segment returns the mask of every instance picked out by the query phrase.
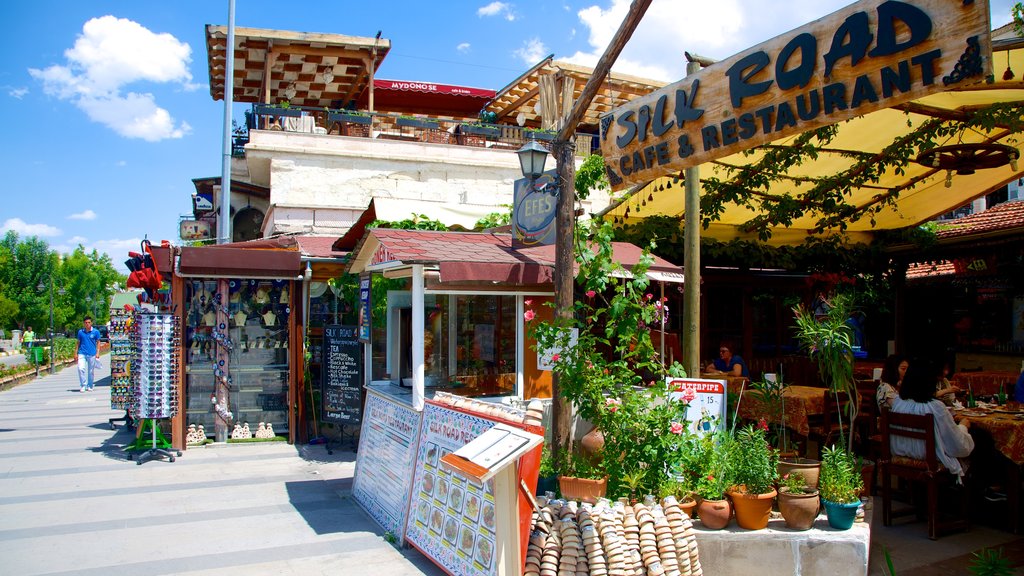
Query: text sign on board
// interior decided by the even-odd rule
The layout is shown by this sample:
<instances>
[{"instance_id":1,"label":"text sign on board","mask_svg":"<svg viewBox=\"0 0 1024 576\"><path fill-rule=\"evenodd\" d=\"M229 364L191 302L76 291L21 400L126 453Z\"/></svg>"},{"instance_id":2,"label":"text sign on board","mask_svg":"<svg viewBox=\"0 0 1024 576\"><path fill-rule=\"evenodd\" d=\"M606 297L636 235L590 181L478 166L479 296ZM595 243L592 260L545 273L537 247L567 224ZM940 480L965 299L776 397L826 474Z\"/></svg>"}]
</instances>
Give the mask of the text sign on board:
<instances>
[{"instance_id":1,"label":"text sign on board","mask_svg":"<svg viewBox=\"0 0 1024 576\"><path fill-rule=\"evenodd\" d=\"M323 328L322 393L322 417L324 421L343 424L356 425L361 422L363 369L362 346L358 339L358 328L354 326L330 325Z\"/></svg>"},{"instance_id":2,"label":"text sign on board","mask_svg":"<svg viewBox=\"0 0 1024 576\"><path fill-rule=\"evenodd\" d=\"M365 343L370 343L372 322L371 313L371 277L367 274L362 274L360 278L359 313L358 318L359 340Z\"/></svg>"},{"instance_id":3,"label":"text sign on board","mask_svg":"<svg viewBox=\"0 0 1024 576\"><path fill-rule=\"evenodd\" d=\"M555 244L555 221L557 197L548 191L557 179L557 174L554 170L545 172L531 183L530 179L520 179L515 181L512 223L513 242L515 247L523 247Z\"/></svg>"},{"instance_id":4,"label":"text sign on board","mask_svg":"<svg viewBox=\"0 0 1024 576\"><path fill-rule=\"evenodd\" d=\"M688 407L686 413L687 424L691 431L701 435L713 432L720 426L724 426L726 421L726 398L727 390L725 381L719 380L676 378L668 377L666 381L668 385L670 399L674 401L688 401Z\"/></svg>"},{"instance_id":5,"label":"text sign on board","mask_svg":"<svg viewBox=\"0 0 1024 576\"><path fill-rule=\"evenodd\" d=\"M601 120L602 148L612 189L619 190L763 144L926 96L957 85L981 82L992 71L989 2L862 0L830 15L712 65L677 82L613 110Z\"/></svg>"}]
</instances>

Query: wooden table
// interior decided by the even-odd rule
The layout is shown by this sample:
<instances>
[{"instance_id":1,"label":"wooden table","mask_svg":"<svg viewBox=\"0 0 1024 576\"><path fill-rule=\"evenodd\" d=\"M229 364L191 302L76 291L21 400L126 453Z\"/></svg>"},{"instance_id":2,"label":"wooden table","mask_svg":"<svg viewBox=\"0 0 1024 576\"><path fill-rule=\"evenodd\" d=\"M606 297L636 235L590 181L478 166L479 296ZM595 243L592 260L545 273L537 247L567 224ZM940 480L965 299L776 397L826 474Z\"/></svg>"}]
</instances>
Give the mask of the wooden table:
<instances>
[{"instance_id":1,"label":"wooden table","mask_svg":"<svg viewBox=\"0 0 1024 576\"><path fill-rule=\"evenodd\" d=\"M1021 514L1020 510L1021 496L1020 484L1021 478L1021 468L1024 464L1024 406L1013 401L1004 406L990 409L969 409L955 411L956 418L970 420L970 431L980 430L988 434L991 438L996 449L1007 458L1005 480L1012 531L1019 534L1021 526Z\"/></svg>"},{"instance_id":2,"label":"wooden table","mask_svg":"<svg viewBox=\"0 0 1024 576\"><path fill-rule=\"evenodd\" d=\"M1000 385L1004 385L1004 390L1008 396L1012 397L1011 391L1020 373L1009 371L980 371L976 372L961 372L955 373L951 380L951 384L962 389L966 393L969 389L975 396L984 395L993 395L999 392Z\"/></svg>"},{"instance_id":3,"label":"wooden table","mask_svg":"<svg viewBox=\"0 0 1024 576\"><path fill-rule=\"evenodd\" d=\"M805 437L810 433L809 416L820 415L824 413L824 396L827 389L816 387L788 385L783 393L784 407L784 413L783 417L786 427ZM771 423L778 423L776 418L771 415L769 410L760 399L748 386L740 400L739 417L754 420L764 417Z\"/></svg>"}]
</instances>

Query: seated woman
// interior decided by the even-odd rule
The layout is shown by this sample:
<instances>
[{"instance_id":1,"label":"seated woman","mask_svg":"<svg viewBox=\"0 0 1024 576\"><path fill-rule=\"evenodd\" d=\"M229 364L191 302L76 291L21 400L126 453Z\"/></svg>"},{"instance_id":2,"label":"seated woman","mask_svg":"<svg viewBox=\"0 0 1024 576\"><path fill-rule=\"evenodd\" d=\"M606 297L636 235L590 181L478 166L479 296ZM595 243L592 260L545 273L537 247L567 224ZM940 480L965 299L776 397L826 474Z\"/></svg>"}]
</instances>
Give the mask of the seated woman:
<instances>
[{"instance_id":1,"label":"seated woman","mask_svg":"<svg viewBox=\"0 0 1024 576\"><path fill-rule=\"evenodd\" d=\"M954 420L950 412L942 402L934 397L935 383L939 372L932 363L915 361L907 370L898 398L893 401L892 412L902 414L913 414L917 415L932 414L934 418L936 457L950 472L962 478L965 469L959 459L969 456L974 448L974 441L968 431L969 421L965 420L958 425ZM891 447L893 454L917 459L925 459L925 448L923 440L903 437L893 437Z\"/></svg>"},{"instance_id":2,"label":"seated woman","mask_svg":"<svg viewBox=\"0 0 1024 576\"><path fill-rule=\"evenodd\" d=\"M898 396L902 381L909 365L908 361L901 356L897 355L890 355L885 362L880 380L880 383L876 391L876 399L879 409L892 407L893 402Z\"/></svg>"},{"instance_id":3,"label":"seated woman","mask_svg":"<svg viewBox=\"0 0 1024 576\"><path fill-rule=\"evenodd\" d=\"M721 373L730 376L740 376L749 377L748 369L742 357L732 354L732 343L728 341L724 341L720 344L719 351L719 357L706 366L707 373Z\"/></svg>"},{"instance_id":4,"label":"seated woman","mask_svg":"<svg viewBox=\"0 0 1024 576\"><path fill-rule=\"evenodd\" d=\"M941 371L937 376L935 388L934 397L942 401L947 406L953 406L956 394L960 392L960 388L951 384L948 378L952 374L948 363L943 366Z\"/></svg>"}]
</instances>

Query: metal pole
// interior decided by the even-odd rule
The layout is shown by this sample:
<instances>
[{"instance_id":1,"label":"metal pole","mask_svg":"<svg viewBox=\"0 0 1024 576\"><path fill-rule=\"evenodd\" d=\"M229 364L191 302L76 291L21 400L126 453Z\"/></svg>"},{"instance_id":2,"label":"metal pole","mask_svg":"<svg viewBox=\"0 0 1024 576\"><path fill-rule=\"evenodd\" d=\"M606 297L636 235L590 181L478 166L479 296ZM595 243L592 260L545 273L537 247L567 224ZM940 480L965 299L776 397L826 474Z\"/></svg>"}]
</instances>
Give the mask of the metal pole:
<instances>
[{"instance_id":1,"label":"metal pole","mask_svg":"<svg viewBox=\"0 0 1024 576\"><path fill-rule=\"evenodd\" d=\"M699 226L700 218L700 187L698 166L685 169L685 201L684 234L685 243L684 264L683 353L687 374L693 378L700 375L700 234ZM687 76L694 74L701 69L700 63L691 61L687 63Z\"/></svg>"},{"instance_id":2,"label":"metal pole","mask_svg":"<svg viewBox=\"0 0 1024 576\"><path fill-rule=\"evenodd\" d=\"M232 115L233 93L234 53L234 32L235 0L228 0L228 27L225 63L224 90L224 114L222 160L221 191L217 241L218 245L231 242L232 229L230 215L231 168L232 150Z\"/></svg>"},{"instance_id":3,"label":"metal pole","mask_svg":"<svg viewBox=\"0 0 1024 576\"><path fill-rule=\"evenodd\" d=\"M54 313L53 290L53 279L51 274L50 278L49 295L50 328L50 372L52 373L54 369L54 349L55 345L54 330Z\"/></svg>"}]
</instances>

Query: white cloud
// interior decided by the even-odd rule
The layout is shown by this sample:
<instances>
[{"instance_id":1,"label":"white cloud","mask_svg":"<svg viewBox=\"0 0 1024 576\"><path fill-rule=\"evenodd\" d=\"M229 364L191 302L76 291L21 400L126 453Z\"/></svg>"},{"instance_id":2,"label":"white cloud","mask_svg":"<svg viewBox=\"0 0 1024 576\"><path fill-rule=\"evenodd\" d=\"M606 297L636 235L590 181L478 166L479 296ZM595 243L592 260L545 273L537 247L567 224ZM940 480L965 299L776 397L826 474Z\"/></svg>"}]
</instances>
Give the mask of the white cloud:
<instances>
[{"instance_id":1,"label":"white cloud","mask_svg":"<svg viewBox=\"0 0 1024 576\"><path fill-rule=\"evenodd\" d=\"M471 47L471 44L467 42L462 42L456 46L456 50L461 53L468 53Z\"/></svg>"},{"instance_id":2,"label":"white cloud","mask_svg":"<svg viewBox=\"0 0 1024 576\"><path fill-rule=\"evenodd\" d=\"M713 2L681 2L670 0L654 0L613 67L618 72L669 82L681 79L685 74L685 51L720 60L775 36L808 23L847 4L847 0L791 0L783 11L776 0L719 0ZM611 0L610 7L590 6L576 13L588 33L589 49L561 59L592 67L604 52L628 12L630 0Z\"/></svg>"},{"instance_id":3,"label":"white cloud","mask_svg":"<svg viewBox=\"0 0 1024 576\"><path fill-rule=\"evenodd\" d=\"M8 95L19 100L29 93L29 89L25 87L16 87L18 88L9 87L8 91Z\"/></svg>"},{"instance_id":4,"label":"white cloud","mask_svg":"<svg viewBox=\"0 0 1024 576\"><path fill-rule=\"evenodd\" d=\"M123 160L120 160L116 162L115 165L119 167L123 167L127 165L127 161Z\"/></svg>"},{"instance_id":5,"label":"white cloud","mask_svg":"<svg viewBox=\"0 0 1024 576\"><path fill-rule=\"evenodd\" d=\"M84 244L88 242L88 239L85 237L76 235L68 239L67 242L73 245Z\"/></svg>"},{"instance_id":6,"label":"white cloud","mask_svg":"<svg viewBox=\"0 0 1024 576\"><path fill-rule=\"evenodd\" d=\"M97 216L95 212L90 209L83 211L83 212L72 214L67 217L68 219L77 220L95 220Z\"/></svg>"},{"instance_id":7,"label":"white cloud","mask_svg":"<svg viewBox=\"0 0 1024 576\"><path fill-rule=\"evenodd\" d=\"M478 17L486 17L499 16L510 22L516 20L517 16L512 9L513 5L500 1L493 1L491 3L481 7L477 10Z\"/></svg>"},{"instance_id":8,"label":"white cloud","mask_svg":"<svg viewBox=\"0 0 1024 576\"><path fill-rule=\"evenodd\" d=\"M62 235L62 231L58 228L45 224L29 224L19 218L9 218L3 223L2 228L4 232L9 231L13 231L22 236L54 237Z\"/></svg>"},{"instance_id":9,"label":"white cloud","mask_svg":"<svg viewBox=\"0 0 1024 576\"><path fill-rule=\"evenodd\" d=\"M130 20L116 18L109 15L87 21L73 47L65 51L66 65L55 64L43 69L29 69L30 75L42 82L45 94L72 102L88 114L90 119L105 125L125 137L156 141L168 138L179 138L191 131L185 122L176 123L169 113L157 105L152 94L132 92L122 94L123 88L134 83L177 84L186 90L196 90L200 85L193 83L188 67L191 62L191 47L169 34L157 34Z\"/></svg>"},{"instance_id":10,"label":"white cloud","mask_svg":"<svg viewBox=\"0 0 1024 576\"><path fill-rule=\"evenodd\" d=\"M523 46L515 50L513 54L522 60L526 64L531 66L537 63L549 53L547 48L540 39L535 37L528 40L524 41Z\"/></svg>"}]
</instances>

